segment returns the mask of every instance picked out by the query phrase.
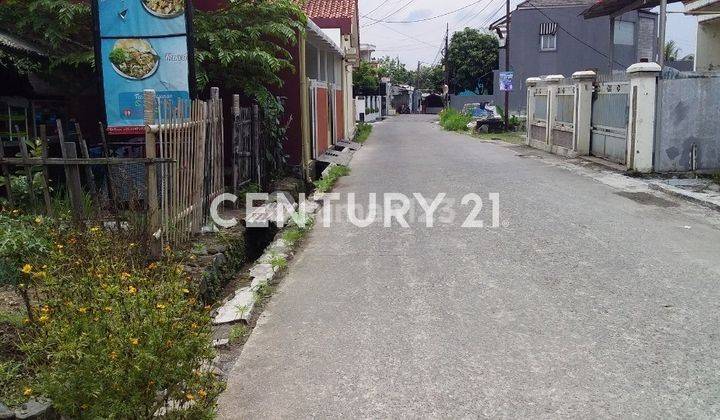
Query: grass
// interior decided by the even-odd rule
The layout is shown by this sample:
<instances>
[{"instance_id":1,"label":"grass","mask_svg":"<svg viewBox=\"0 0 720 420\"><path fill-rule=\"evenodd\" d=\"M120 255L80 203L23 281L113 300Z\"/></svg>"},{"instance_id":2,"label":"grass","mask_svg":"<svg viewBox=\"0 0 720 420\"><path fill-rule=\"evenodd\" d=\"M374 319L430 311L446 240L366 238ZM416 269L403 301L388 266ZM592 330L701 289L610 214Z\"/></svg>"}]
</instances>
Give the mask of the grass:
<instances>
[{"instance_id":1,"label":"grass","mask_svg":"<svg viewBox=\"0 0 720 420\"><path fill-rule=\"evenodd\" d=\"M354 141L361 144L365 142L369 137L372 131L372 125L367 123L362 122L357 125L356 133L355 134Z\"/></svg>"},{"instance_id":2,"label":"grass","mask_svg":"<svg viewBox=\"0 0 720 420\"><path fill-rule=\"evenodd\" d=\"M440 124L445 130L452 131L468 131L467 125L474 119L470 115L464 114L453 109L447 108L440 113Z\"/></svg>"},{"instance_id":3,"label":"grass","mask_svg":"<svg viewBox=\"0 0 720 420\"><path fill-rule=\"evenodd\" d=\"M712 179L714 183L720 184L720 171L716 171L712 176Z\"/></svg>"},{"instance_id":4,"label":"grass","mask_svg":"<svg viewBox=\"0 0 720 420\"><path fill-rule=\"evenodd\" d=\"M283 270L287 268L288 262L286 258L282 256L274 256L270 262L272 266L274 269Z\"/></svg>"},{"instance_id":5,"label":"grass","mask_svg":"<svg viewBox=\"0 0 720 420\"><path fill-rule=\"evenodd\" d=\"M509 131L511 132L492 133L488 133L474 132L473 136L482 140L490 140L501 141L513 144L525 144L525 138L522 133L515 132Z\"/></svg>"},{"instance_id":6,"label":"grass","mask_svg":"<svg viewBox=\"0 0 720 420\"><path fill-rule=\"evenodd\" d=\"M250 329L246 325L242 324L237 324L230 329L228 337L230 344L235 344L240 341L250 333Z\"/></svg>"},{"instance_id":7,"label":"grass","mask_svg":"<svg viewBox=\"0 0 720 420\"><path fill-rule=\"evenodd\" d=\"M330 170L327 176L319 180L314 182L314 184L318 192L324 193L330 191L337 182L341 177L349 175L351 171L350 168L343 166L333 166Z\"/></svg>"}]
</instances>

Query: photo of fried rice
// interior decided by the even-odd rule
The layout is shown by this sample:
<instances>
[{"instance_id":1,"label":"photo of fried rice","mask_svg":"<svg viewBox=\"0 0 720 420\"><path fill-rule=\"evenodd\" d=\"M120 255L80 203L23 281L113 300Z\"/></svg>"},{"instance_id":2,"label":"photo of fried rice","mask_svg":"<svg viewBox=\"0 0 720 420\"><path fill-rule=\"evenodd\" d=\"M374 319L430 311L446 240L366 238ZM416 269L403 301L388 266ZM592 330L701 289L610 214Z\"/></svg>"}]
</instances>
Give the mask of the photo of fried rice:
<instances>
[{"instance_id":1,"label":"photo of fried rice","mask_svg":"<svg viewBox=\"0 0 720 420\"><path fill-rule=\"evenodd\" d=\"M159 65L159 56L148 41L141 39L118 39L114 45L112 50L109 55L109 59L115 71L122 76L129 79L138 80L146 79L155 73Z\"/></svg>"},{"instance_id":2,"label":"photo of fried rice","mask_svg":"<svg viewBox=\"0 0 720 420\"><path fill-rule=\"evenodd\" d=\"M174 18L184 13L185 7L185 0L140 0L147 11L155 16L163 18Z\"/></svg>"}]
</instances>

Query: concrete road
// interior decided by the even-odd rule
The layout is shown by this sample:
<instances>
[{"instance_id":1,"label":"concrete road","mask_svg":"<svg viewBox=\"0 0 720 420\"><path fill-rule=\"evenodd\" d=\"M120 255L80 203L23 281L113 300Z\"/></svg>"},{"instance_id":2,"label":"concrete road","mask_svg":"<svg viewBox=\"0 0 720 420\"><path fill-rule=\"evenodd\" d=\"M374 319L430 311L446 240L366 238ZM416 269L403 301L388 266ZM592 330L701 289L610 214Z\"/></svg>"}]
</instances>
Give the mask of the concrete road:
<instances>
[{"instance_id":1,"label":"concrete road","mask_svg":"<svg viewBox=\"0 0 720 420\"><path fill-rule=\"evenodd\" d=\"M491 203L487 198L481 216L487 227L478 230L460 227L472 206L457 206L458 220L431 228L416 222L410 228L354 227L346 218L328 228L316 227L254 331L233 371L220 403L221 418L257 418L542 417L719 417L720 409L720 222L715 212L643 191L643 184L591 168L575 170L571 163L525 148L489 144L461 135L443 132L426 117L401 116L377 125L370 140L352 161L352 175L341 180L335 192L358 193L358 201L367 203L368 192L422 193L430 198L441 192L458 201L467 193L500 193L501 228L491 228Z\"/></svg>"}]
</instances>

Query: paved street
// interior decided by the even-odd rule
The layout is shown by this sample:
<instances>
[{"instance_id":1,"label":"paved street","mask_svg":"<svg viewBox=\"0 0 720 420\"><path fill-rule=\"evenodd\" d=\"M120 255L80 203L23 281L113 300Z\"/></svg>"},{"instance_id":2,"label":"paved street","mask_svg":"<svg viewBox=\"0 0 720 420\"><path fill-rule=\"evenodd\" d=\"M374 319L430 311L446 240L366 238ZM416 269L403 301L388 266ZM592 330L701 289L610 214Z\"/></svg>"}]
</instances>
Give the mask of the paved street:
<instances>
[{"instance_id":1,"label":"paved street","mask_svg":"<svg viewBox=\"0 0 720 420\"><path fill-rule=\"evenodd\" d=\"M484 143L466 136L444 132L426 116L399 116L377 125L367 145L353 158L351 175L341 180L334 192L355 192L362 203L371 192L423 193L429 200L442 191L458 202L466 193L477 193L486 200L481 216L487 227L475 230L460 227L472 206L456 206L459 216L455 222L430 228L415 222L410 228L354 227L346 218L328 228L317 226L289 268L288 274L257 325L233 371L220 404L221 418L398 417L720 417L720 222L716 213L672 198L652 195L631 182L625 189L613 184L614 177L592 169L594 177L575 171L559 159L529 149ZM491 228L489 192L500 194L500 228Z\"/></svg>"}]
</instances>

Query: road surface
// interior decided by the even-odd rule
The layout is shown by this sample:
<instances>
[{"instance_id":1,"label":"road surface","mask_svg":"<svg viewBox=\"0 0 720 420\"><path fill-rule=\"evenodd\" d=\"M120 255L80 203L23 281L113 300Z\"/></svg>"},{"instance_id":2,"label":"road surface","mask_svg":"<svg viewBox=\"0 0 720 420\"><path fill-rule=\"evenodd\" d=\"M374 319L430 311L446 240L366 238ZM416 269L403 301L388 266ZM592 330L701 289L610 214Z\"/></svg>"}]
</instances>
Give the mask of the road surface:
<instances>
[{"instance_id":1,"label":"road surface","mask_svg":"<svg viewBox=\"0 0 720 420\"><path fill-rule=\"evenodd\" d=\"M426 116L399 116L377 125L367 145L353 158L351 175L341 180L334 192L357 193L359 202L368 202L368 193L421 193L430 200L440 192L457 201L471 192L485 198L484 229L460 227L472 206L457 206L458 220L427 228L423 218L408 228L384 228L381 222L362 229L343 219L326 228L317 225L255 329L232 372L219 406L220 418L398 417L715 417L720 416L720 223L716 213L690 204L614 184L620 178L595 169L580 173L558 158L528 149L485 143L463 135L444 132ZM500 227L493 229L489 193L500 193Z\"/></svg>"}]
</instances>

